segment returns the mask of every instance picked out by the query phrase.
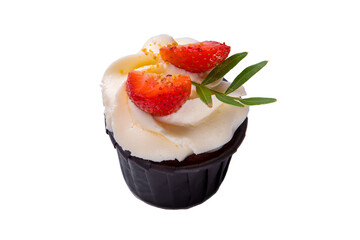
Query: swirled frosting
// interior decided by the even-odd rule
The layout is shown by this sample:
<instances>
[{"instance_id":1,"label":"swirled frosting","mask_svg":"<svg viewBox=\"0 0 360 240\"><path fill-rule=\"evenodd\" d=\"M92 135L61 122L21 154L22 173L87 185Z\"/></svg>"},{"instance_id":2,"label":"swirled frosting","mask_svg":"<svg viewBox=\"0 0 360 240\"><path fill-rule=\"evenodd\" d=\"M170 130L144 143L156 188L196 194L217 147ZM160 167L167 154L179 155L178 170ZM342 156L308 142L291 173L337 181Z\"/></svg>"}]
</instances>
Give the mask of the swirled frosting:
<instances>
[{"instance_id":1,"label":"swirled frosting","mask_svg":"<svg viewBox=\"0 0 360 240\"><path fill-rule=\"evenodd\" d=\"M166 116L156 117L141 110L130 101L126 92L125 85L128 73L133 70L137 70L160 73L173 74L186 74L190 76L192 81L200 82L206 77L207 73L191 73L163 61L159 55L159 49L163 46L176 43L181 44L195 43L195 40L188 38L174 39L167 35L159 35L148 40L139 53L122 58L116 61L106 70L102 82L102 90L107 129L113 132L115 140L125 150L130 151L132 155L157 162L176 159L181 161L193 153L198 154L218 149L225 144L230 141L235 131L245 119L249 110L247 106L240 108L223 103L213 96L213 105L211 109L198 98L194 86L189 100L176 112ZM230 84L221 79L207 86L223 93ZM235 96L245 96L245 91L242 87L231 94Z\"/></svg>"}]
</instances>

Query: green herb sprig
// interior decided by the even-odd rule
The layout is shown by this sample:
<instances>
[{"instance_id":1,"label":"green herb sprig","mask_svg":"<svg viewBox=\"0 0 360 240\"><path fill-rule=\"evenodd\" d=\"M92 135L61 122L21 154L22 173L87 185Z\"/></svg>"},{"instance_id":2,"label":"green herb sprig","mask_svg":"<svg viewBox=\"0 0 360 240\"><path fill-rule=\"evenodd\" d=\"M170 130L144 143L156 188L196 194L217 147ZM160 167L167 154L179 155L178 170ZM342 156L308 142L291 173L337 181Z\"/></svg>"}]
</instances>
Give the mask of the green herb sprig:
<instances>
[{"instance_id":1,"label":"green herb sprig","mask_svg":"<svg viewBox=\"0 0 360 240\"><path fill-rule=\"evenodd\" d=\"M239 88L266 65L268 61L263 61L245 68L234 80L226 90L225 93L218 92L205 86L223 77L243 59L247 56L247 52L238 53L231 56L224 61L213 69L207 76L201 84L192 81L191 83L196 87L196 91L201 100L208 106L212 108L212 94L214 94L218 100L227 104L233 105L239 107L244 107L244 105L258 105L272 103L278 101L274 98L264 98L258 97L248 98L232 97L227 95Z\"/></svg>"}]
</instances>

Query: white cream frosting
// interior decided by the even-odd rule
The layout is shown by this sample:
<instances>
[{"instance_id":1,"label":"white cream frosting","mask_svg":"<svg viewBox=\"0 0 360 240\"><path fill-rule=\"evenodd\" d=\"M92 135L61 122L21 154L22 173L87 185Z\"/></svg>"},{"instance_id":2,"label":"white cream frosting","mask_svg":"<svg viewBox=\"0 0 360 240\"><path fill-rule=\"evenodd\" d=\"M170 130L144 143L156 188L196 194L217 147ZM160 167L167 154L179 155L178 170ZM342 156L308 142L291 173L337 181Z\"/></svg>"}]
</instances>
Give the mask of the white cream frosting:
<instances>
[{"instance_id":1,"label":"white cream frosting","mask_svg":"<svg viewBox=\"0 0 360 240\"><path fill-rule=\"evenodd\" d=\"M128 72L136 69L154 72L161 72L171 74L188 74L193 81L200 82L205 78L207 73L191 73L167 63L163 62L159 56L160 47L172 44L185 44L197 42L189 38L174 39L167 35L159 35L148 40L139 53L119 59L108 68L103 77L102 86L103 100L105 108L106 124L108 129L113 132L115 139L124 150L129 150L134 156L159 162L159 161L177 159L181 161L193 153L198 154L210 151L214 151L230 141L235 131L245 119L249 110L247 106L243 108L232 106L221 102L213 96L213 107L209 108L199 99L193 86L191 97L176 113L160 117L153 116L139 109L129 100L125 88L125 83ZM230 84L220 79L208 86L218 91L224 91ZM243 87L232 93L233 96L242 96L246 94Z\"/></svg>"}]
</instances>

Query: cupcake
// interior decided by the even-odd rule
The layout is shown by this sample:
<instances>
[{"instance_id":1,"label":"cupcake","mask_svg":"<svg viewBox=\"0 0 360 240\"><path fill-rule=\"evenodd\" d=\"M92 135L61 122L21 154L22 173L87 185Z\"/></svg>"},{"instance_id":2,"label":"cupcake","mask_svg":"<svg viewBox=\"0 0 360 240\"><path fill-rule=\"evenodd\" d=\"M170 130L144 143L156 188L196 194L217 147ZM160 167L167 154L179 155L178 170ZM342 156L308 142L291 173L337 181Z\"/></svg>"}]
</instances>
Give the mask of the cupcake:
<instances>
[{"instance_id":1,"label":"cupcake","mask_svg":"<svg viewBox=\"0 0 360 240\"><path fill-rule=\"evenodd\" d=\"M222 77L248 54L240 52L229 57L230 47L223 43L212 41L199 42L189 38L174 39L166 34L149 39L139 53L122 58L114 62L105 72L102 83L103 102L105 107L105 115L106 131L117 151L122 172L127 185L134 195L145 202L157 207L171 209L188 208L204 202L217 191L225 177L231 158L244 139L247 126L249 106L274 102L274 98L243 98L246 94L242 85L252 76L267 64L266 60L245 69L230 83Z\"/></svg>"}]
</instances>

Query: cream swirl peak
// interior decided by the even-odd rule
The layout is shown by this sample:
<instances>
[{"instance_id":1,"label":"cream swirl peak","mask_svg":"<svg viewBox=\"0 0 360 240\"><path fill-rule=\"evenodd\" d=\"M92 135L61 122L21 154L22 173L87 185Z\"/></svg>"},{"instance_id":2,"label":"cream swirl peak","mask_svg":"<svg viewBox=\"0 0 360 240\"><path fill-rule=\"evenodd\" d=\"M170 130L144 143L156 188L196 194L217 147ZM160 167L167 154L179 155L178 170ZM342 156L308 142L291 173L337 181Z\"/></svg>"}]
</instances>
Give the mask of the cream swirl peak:
<instances>
[{"instance_id":1,"label":"cream swirl peak","mask_svg":"<svg viewBox=\"0 0 360 240\"><path fill-rule=\"evenodd\" d=\"M119 59L108 68L103 77L102 86L103 99L105 110L106 123L108 130L112 131L117 142L124 150L129 150L134 156L155 161L171 160L176 159L181 161L193 153L198 154L216 150L228 142L232 137L235 131L245 119L249 110L248 106L238 107L224 103L212 95L212 107L210 108L202 102L192 84L190 96L177 111L165 116L155 116L138 108L129 98L126 87L126 83L129 72L136 70L144 72L157 73L168 75L189 75L192 82L201 83L210 71L196 73L179 68L163 60L158 52L164 46L196 43L196 41L188 38L174 39L167 35L159 35L148 40L139 53ZM225 92L230 84L221 78L206 86L212 90L218 92ZM245 95L244 87L241 87L231 93L231 96L237 97Z\"/></svg>"}]
</instances>

